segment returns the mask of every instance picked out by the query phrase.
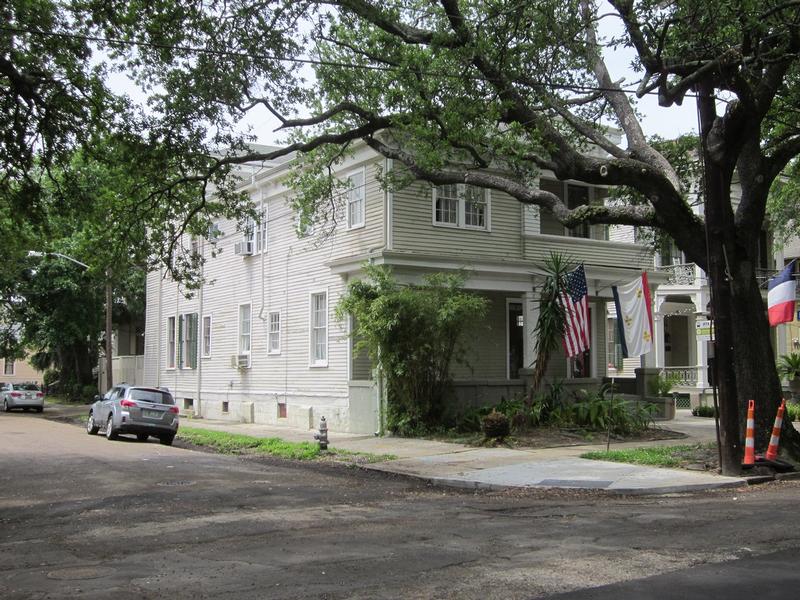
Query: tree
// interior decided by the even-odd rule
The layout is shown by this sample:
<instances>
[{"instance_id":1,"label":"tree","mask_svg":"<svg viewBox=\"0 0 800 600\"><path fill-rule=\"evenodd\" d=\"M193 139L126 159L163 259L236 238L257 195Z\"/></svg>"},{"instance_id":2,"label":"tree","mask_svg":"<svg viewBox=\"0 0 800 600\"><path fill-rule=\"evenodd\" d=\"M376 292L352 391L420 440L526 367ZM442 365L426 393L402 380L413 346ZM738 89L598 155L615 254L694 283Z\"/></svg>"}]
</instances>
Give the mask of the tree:
<instances>
[{"instance_id":1,"label":"tree","mask_svg":"<svg viewBox=\"0 0 800 600\"><path fill-rule=\"evenodd\" d=\"M184 184L206 189L206 182L222 180L233 164L308 151L305 167L315 166L321 179L351 141L359 140L406 167L409 176L436 184L467 183L502 191L524 203L538 205L570 228L584 222L625 224L660 229L709 274L716 321L725 474L739 471L744 401L758 399L757 446L764 447L780 393L761 294L754 270L769 188L800 150L798 64L800 8L796 1L762 0L697 1L609 0L610 7L583 0L524 2L517 0L396 0L388 4L362 0L189 2L182 0L162 3L86 1L86 21L98 26L113 57L126 63L139 82L155 92L142 130L161 143L174 171L154 183L168 195ZM706 208L704 218L693 213L688 201L690 189L669 153L644 136L634 100L654 93L665 110L692 98L698 106ZM569 209L555 196L536 187L536 176L545 168L560 178L619 187L628 192L626 202ZM269 110L292 135L283 149L248 152L232 128L248 111ZM627 87L611 73L603 57L620 46L632 49L637 80ZM301 200L306 217L320 209L329 186L316 184ZM782 442L800 456L800 438L787 421ZM613 20L623 31L605 39L597 34L603 20ZM297 64L314 63L316 83L308 86ZM730 201L734 172L742 189L737 206ZM610 127L619 127L626 144L618 143ZM303 104L311 117L297 116L296 105ZM586 152L592 146L607 154Z\"/></svg>"}]
</instances>

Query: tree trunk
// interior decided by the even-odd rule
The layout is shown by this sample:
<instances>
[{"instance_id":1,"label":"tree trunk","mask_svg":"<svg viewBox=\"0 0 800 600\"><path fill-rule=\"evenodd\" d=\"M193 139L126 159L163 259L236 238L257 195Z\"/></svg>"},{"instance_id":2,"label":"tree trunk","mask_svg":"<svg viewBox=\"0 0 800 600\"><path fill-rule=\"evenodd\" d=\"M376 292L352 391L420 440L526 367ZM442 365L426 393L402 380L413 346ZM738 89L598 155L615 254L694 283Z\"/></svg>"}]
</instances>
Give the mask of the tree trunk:
<instances>
[{"instance_id":1,"label":"tree trunk","mask_svg":"<svg viewBox=\"0 0 800 600\"><path fill-rule=\"evenodd\" d=\"M733 366L737 380L738 402L740 409L739 429L743 437L745 429L747 400L755 400L755 445L757 453L764 453L768 445L773 425L782 396L781 384L775 368L775 357L771 342L771 333L762 294L751 261L740 263L731 282L732 298L732 326L735 351ZM789 419L785 419L780 442L782 448L795 457L800 456L800 437ZM757 306L762 310L753 310Z\"/></svg>"},{"instance_id":2,"label":"tree trunk","mask_svg":"<svg viewBox=\"0 0 800 600\"><path fill-rule=\"evenodd\" d=\"M766 450L781 397L781 386L776 370L765 304L755 274L758 252L757 231L738 230L730 200L730 188L735 161L727 153L712 129L716 122L715 102L710 90L700 88L698 96L705 179L705 222L708 251L707 271L711 290L715 335L715 358L718 376L720 413L721 469L724 475L740 474L748 400L755 402L755 445L757 454ZM800 457L800 436L787 418L783 426L781 445L791 456Z\"/></svg>"}]
</instances>

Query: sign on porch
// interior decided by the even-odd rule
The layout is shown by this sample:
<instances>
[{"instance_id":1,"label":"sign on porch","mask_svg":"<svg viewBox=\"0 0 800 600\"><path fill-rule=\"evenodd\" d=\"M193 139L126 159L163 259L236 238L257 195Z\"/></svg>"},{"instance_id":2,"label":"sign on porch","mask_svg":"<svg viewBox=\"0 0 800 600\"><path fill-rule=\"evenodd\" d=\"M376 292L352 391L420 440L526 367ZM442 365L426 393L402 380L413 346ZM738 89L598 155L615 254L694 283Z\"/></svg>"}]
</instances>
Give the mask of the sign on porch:
<instances>
[{"instance_id":1,"label":"sign on porch","mask_svg":"<svg viewBox=\"0 0 800 600\"><path fill-rule=\"evenodd\" d=\"M696 335L697 339L710 340L712 335L713 331L712 321L708 320L697 320L696 323Z\"/></svg>"}]
</instances>

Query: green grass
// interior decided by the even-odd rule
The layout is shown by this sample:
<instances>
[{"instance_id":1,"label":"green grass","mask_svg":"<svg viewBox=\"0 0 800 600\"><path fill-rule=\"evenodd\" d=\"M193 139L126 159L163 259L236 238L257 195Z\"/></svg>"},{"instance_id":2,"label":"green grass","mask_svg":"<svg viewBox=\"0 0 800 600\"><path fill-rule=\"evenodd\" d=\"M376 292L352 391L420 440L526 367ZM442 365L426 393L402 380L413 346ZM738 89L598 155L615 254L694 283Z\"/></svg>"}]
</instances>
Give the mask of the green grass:
<instances>
[{"instance_id":1,"label":"green grass","mask_svg":"<svg viewBox=\"0 0 800 600\"><path fill-rule=\"evenodd\" d=\"M679 467L689 463L702 462L702 456L712 449L717 448L715 443L704 444L649 447L603 451L593 451L582 454L581 458L619 462L661 467Z\"/></svg>"},{"instance_id":2,"label":"green grass","mask_svg":"<svg viewBox=\"0 0 800 600\"><path fill-rule=\"evenodd\" d=\"M336 458L342 459L348 462L367 463L377 462L395 459L390 455L377 455L339 450L330 447L327 451L320 450L318 444L310 442L291 442L276 438L261 438L238 434L194 428L180 428L177 437L194 445L209 447L226 454L256 453L282 458L298 460L310 460Z\"/></svg>"}]
</instances>

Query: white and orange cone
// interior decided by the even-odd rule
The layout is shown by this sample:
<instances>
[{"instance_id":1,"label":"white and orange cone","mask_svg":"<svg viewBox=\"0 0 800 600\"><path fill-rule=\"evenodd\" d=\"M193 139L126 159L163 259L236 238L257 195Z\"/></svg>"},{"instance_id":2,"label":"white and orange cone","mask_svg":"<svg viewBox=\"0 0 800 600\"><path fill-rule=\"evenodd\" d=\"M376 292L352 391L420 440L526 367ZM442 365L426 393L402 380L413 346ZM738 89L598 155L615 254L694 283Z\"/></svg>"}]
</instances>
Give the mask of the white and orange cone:
<instances>
[{"instance_id":1,"label":"white and orange cone","mask_svg":"<svg viewBox=\"0 0 800 600\"><path fill-rule=\"evenodd\" d=\"M778 409L771 436L768 448L765 456L766 460L773 461L777 458L779 446L779 441L785 408L786 401L783 399L779 408Z\"/></svg>"},{"instance_id":2,"label":"white and orange cone","mask_svg":"<svg viewBox=\"0 0 800 600\"><path fill-rule=\"evenodd\" d=\"M746 432L744 454L743 466L753 466L755 462L754 422L754 400L750 399L748 405Z\"/></svg>"}]
</instances>

